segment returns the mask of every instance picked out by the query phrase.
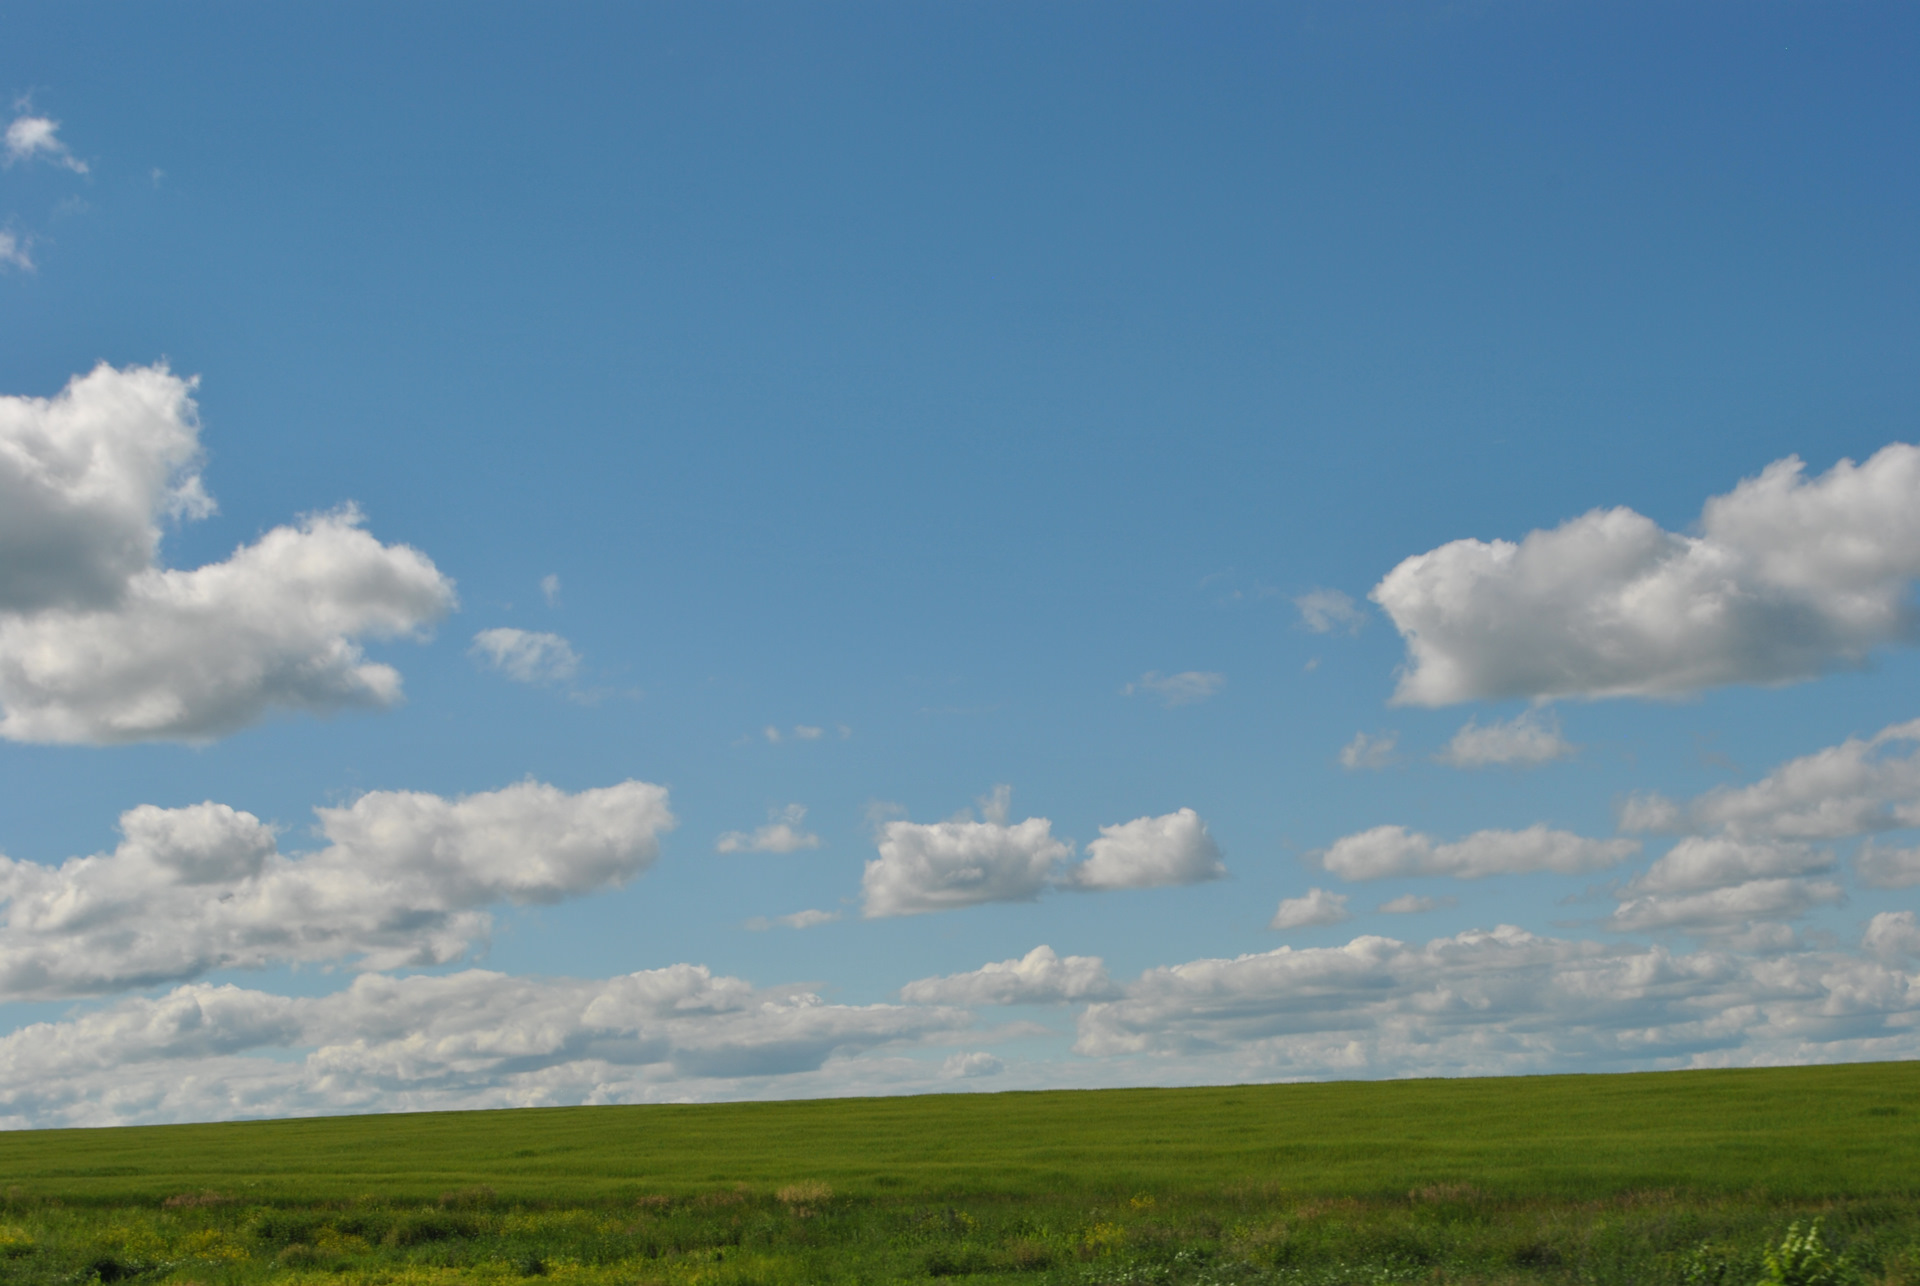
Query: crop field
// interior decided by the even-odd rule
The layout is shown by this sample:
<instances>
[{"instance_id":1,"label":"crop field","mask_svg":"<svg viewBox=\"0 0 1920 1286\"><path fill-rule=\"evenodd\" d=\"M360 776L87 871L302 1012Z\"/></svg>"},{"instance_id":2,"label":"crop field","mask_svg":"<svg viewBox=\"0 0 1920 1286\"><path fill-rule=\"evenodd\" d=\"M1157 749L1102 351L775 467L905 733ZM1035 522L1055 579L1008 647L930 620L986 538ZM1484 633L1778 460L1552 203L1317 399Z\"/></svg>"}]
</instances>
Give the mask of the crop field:
<instances>
[{"instance_id":1,"label":"crop field","mask_svg":"<svg viewBox=\"0 0 1920 1286\"><path fill-rule=\"evenodd\" d=\"M559 1282L697 1284L930 1281L1120 1284L1582 1282L1732 1286L1825 1282L1920 1283L1920 1063L1736 1071L1031 1093L715 1105L539 1109L0 1134L0 1282L355 1283Z\"/></svg>"}]
</instances>

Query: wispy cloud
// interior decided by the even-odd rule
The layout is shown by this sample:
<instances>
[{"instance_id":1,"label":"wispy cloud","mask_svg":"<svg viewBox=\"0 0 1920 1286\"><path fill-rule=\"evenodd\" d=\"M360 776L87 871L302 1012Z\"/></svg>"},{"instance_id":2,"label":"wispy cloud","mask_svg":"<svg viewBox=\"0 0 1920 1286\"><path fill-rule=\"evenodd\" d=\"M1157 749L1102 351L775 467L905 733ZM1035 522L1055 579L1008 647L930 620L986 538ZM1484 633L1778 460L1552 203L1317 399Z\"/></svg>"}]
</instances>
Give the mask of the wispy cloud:
<instances>
[{"instance_id":1,"label":"wispy cloud","mask_svg":"<svg viewBox=\"0 0 1920 1286\"><path fill-rule=\"evenodd\" d=\"M818 849L821 844L820 836L800 829L808 809L797 803L771 813L769 823L750 832L732 831L721 834L714 847L718 853L763 853L784 854L806 849Z\"/></svg>"},{"instance_id":2,"label":"wispy cloud","mask_svg":"<svg viewBox=\"0 0 1920 1286\"><path fill-rule=\"evenodd\" d=\"M1341 766L1351 771L1380 770L1397 761L1396 749L1399 735L1397 731L1387 731L1372 735L1360 732L1338 753Z\"/></svg>"},{"instance_id":3,"label":"wispy cloud","mask_svg":"<svg viewBox=\"0 0 1920 1286\"><path fill-rule=\"evenodd\" d=\"M508 626L481 630L474 637L469 653L486 667L517 682L535 684L559 682L573 677L577 671L580 658L565 638L555 633L527 631Z\"/></svg>"},{"instance_id":4,"label":"wispy cloud","mask_svg":"<svg viewBox=\"0 0 1920 1286\"><path fill-rule=\"evenodd\" d=\"M1354 599L1341 591L1325 588L1317 588L1294 598L1294 604L1300 614L1302 624L1313 633L1327 634L1339 632L1356 635L1366 622L1366 612Z\"/></svg>"},{"instance_id":5,"label":"wispy cloud","mask_svg":"<svg viewBox=\"0 0 1920 1286\"><path fill-rule=\"evenodd\" d=\"M1220 690L1226 682L1225 675L1215 672L1188 671L1165 675L1155 671L1149 671L1123 687L1122 694L1130 696L1140 692L1150 693L1158 697L1165 706L1172 707L1204 701Z\"/></svg>"},{"instance_id":6,"label":"wispy cloud","mask_svg":"<svg viewBox=\"0 0 1920 1286\"><path fill-rule=\"evenodd\" d=\"M1470 718L1435 758L1439 762L1466 769L1494 766L1535 767L1577 754L1579 747L1562 737L1558 719L1530 711L1511 720L1482 726Z\"/></svg>"},{"instance_id":7,"label":"wispy cloud","mask_svg":"<svg viewBox=\"0 0 1920 1286\"><path fill-rule=\"evenodd\" d=\"M88 174L89 166L74 156L58 135L59 123L47 117L22 113L8 125L0 145L5 149L0 158L0 166L10 167L17 163L39 159L79 174Z\"/></svg>"}]
</instances>

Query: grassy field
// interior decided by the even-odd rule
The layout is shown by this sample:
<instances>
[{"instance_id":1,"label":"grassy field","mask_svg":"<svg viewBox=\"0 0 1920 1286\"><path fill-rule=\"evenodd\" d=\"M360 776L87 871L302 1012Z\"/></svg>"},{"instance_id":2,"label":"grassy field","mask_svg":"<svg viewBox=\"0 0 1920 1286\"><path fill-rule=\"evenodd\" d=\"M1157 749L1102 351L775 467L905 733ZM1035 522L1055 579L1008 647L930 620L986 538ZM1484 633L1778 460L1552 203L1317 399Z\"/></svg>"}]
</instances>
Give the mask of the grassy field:
<instances>
[{"instance_id":1,"label":"grassy field","mask_svg":"<svg viewBox=\"0 0 1920 1286\"><path fill-rule=\"evenodd\" d=\"M973 1278L1041 1283L1486 1282L1754 1283L1789 1225L1817 1218L1847 1280L1920 1283L1920 1063L1741 1071L979 1095L753 1104L549 1109L0 1134L0 1281L444 1282L524 1280L709 1284Z\"/></svg>"}]
</instances>

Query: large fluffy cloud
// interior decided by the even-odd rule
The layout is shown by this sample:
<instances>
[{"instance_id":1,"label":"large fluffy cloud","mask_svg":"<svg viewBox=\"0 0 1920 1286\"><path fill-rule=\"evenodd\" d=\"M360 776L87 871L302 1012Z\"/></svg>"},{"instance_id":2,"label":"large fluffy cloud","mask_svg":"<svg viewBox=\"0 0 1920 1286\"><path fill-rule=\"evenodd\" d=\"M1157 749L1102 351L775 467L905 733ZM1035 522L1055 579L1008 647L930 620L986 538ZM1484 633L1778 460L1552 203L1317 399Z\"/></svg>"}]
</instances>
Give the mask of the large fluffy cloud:
<instances>
[{"instance_id":1,"label":"large fluffy cloud","mask_svg":"<svg viewBox=\"0 0 1920 1286\"><path fill-rule=\"evenodd\" d=\"M1118 993L1100 957L1058 956L1050 946L1040 945L1022 957L987 964L974 971L913 981L901 989L901 999L910 1003L970 1006L1025 1004L1051 1004L1110 998Z\"/></svg>"},{"instance_id":2,"label":"large fluffy cloud","mask_svg":"<svg viewBox=\"0 0 1920 1286\"><path fill-rule=\"evenodd\" d=\"M1462 539L1402 561L1371 592L1405 638L1409 660L1394 700L1427 706L1510 697L1671 695L1729 683L1778 683L1862 663L1875 646L1911 639L1916 624L1909 589L1920 570L1920 447L1893 443L1859 465L1844 459L1823 475L1808 479L1798 458L1781 460L1705 504L1697 536L1670 532L1629 509L1595 510L1550 531L1533 531L1520 541Z\"/></svg>"},{"instance_id":3,"label":"large fluffy cloud","mask_svg":"<svg viewBox=\"0 0 1920 1286\"><path fill-rule=\"evenodd\" d=\"M1126 823L1100 827L1101 837L1087 844L1087 858L1061 878L1064 885L1087 890L1156 887L1196 883L1221 878L1226 874L1219 849L1195 810L1183 808L1167 815L1142 817Z\"/></svg>"},{"instance_id":4,"label":"large fluffy cloud","mask_svg":"<svg viewBox=\"0 0 1920 1286\"><path fill-rule=\"evenodd\" d=\"M318 998L280 996L233 987L190 983L156 999L129 999L70 1021L33 1024L0 1039L0 1121L14 1125L92 1125L221 1117L647 1100L685 1097L705 1082L708 1096L738 1096L876 1048L966 1027L970 1018L957 1010L921 1006L830 1004L802 988L762 988L685 964L602 980L529 979L476 970L441 977L364 975L342 992ZM280 1057L243 1057L254 1050L282 1053Z\"/></svg>"},{"instance_id":5,"label":"large fluffy cloud","mask_svg":"<svg viewBox=\"0 0 1920 1286\"><path fill-rule=\"evenodd\" d=\"M123 842L110 853L73 859L57 867L0 858L0 997L12 999L93 994L194 977L214 969L300 961L351 962L364 969L446 963L485 943L491 927L490 904L550 902L614 885L642 872L658 855L658 836L675 825L664 788L637 781L571 794L530 780L501 790L454 799L412 792L373 792L344 807L316 809L328 847L299 857L280 854L273 832L250 814L211 802L181 809L135 808L122 816Z\"/></svg>"},{"instance_id":6,"label":"large fluffy cloud","mask_svg":"<svg viewBox=\"0 0 1920 1286\"><path fill-rule=\"evenodd\" d=\"M1101 837L1088 844L1086 860L1068 867L1075 846L1052 835L1050 820L1036 817L1011 825L1005 818L1010 792L1003 786L982 801L983 820L955 819L930 825L898 820L882 824L878 842L879 857L865 864L863 914L869 918L948 910L991 902L1032 901L1050 886L1091 891L1190 884L1224 876L1219 850L1199 815L1190 808L1101 828Z\"/></svg>"},{"instance_id":7,"label":"large fluffy cloud","mask_svg":"<svg viewBox=\"0 0 1920 1286\"><path fill-rule=\"evenodd\" d=\"M1639 841L1621 839L1595 840L1537 825L1521 830L1482 830L1452 843L1437 843L1432 837L1395 825L1385 825L1339 839L1319 857L1323 868L1346 880L1361 881L1401 876L1447 876L1463 879L1547 871L1569 874L1591 871L1619 864L1639 852Z\"/></svg>"},{"instance_id":8,"label":"large fluffy cloud","mask_svg":"<svg viewBox=\"0 0 1920 1286\"><path fill-rule=\"evenodd\" d=\"M1622 828L1656 831L1725 828L1738 833L1800 839L1833 839L1920 826L1920 747L1899 756L1892 747L1920 743L1920 719L1887 727L1869 738L1854 738L1785 763L1751 786L1713 790L1684 806L1654 794L1629 800L1622 814Z\"/></svg>"},{"instance_id":9,"label":"large fluffy cloud","mask_svg":"<svg viewBox=\"0 0 1920 1286\"><path fill-rule=\"evenodd\" d=\"M1919 1051L1920 979L1886 963L1839 953L1800 953L1764 960L1712 950L1689 955L1546 938L1507 926L1414 945L1383 937L1362 936L1341 947L1277 951L1148 970L1119 1000L1093 1004L1080 1016L1076 1052L1096 1057L1148 1054L1205 1058L1214 1075L1275 1076L1451 1074L1910 1057ZM1904 925L1885 926L1886 943L1905 943Z\"/></svg>"},{"instance_id":10,"label":"large fluffy cloud","mask_svg":"<svg viewBox=\"0 0 1920 1286\"><path fill-rule=\"evenodd\" d=\"M865 864L863 914L868 917L904 915L959 908L989 902L1034 900L1046 886L1053 868L1072 854L1072 846L1053 837L1049 819L1031 818L1019 823L956 820L924 825L901 820L884 823L878 845L879 857Z\"/></svg>"},{"instance_id":11,"label":"large fluffy cloud","mask_svg":"<svg viewBox=\"0 0 1920 1286\"><path fill-rule=\"evenodd\" d=\"M158 366L118 370L102 365L52 398L0 397L0 735L20 741L82 743L210 739L244 726L277 707L323 712L353 706L387 706L400 699L400 676L392 667L365 659L361 640L416 636L454 606L453 586L419 550L376 542L351 507L272 530L223 561L191 570L164 569L158 561L163 520L205 516L212 508L197 471L200 450L191 383Z\"/></svg>"}]
</instances>

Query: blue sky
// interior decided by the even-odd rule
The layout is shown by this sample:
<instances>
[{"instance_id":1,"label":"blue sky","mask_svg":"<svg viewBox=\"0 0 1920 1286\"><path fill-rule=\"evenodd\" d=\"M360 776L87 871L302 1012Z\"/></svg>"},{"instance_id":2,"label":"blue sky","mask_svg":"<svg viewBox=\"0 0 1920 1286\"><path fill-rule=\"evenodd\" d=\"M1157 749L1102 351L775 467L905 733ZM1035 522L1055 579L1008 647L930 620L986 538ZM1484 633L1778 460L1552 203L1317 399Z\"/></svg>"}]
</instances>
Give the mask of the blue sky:
<instances>
[{"instance_id":1,"label":"blue sky","mask_svg":"<svg viewBox=\"0 0 1920 1286\"><path fill-rule=\"evenodd\" d=\"M0 1117L22 1126L424 1107L1681 1066L1913 1056L1920 1021L1914 579L1920 576L1916 218L1920 20L1904 5L495 6L17 6L0 57L9 106L0 206L0 825Z\"/></svg>"}]
</instances>

